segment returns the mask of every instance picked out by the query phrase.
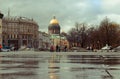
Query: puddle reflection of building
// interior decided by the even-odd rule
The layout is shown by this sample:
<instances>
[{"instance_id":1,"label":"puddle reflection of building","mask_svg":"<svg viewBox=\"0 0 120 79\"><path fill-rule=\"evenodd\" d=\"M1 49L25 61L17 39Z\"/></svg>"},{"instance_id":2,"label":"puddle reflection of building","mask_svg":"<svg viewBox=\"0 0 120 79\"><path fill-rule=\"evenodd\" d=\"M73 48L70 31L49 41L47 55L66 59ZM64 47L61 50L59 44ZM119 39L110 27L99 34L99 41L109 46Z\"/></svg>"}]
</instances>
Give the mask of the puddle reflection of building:
<instances>
[{"instance_id":1,"label":"puddle reflection of building","mask_svg":"<svg viewBox=\"0 0 120 79\"><path fill-rule=\"evenodd\" d=\"M60 63L60 56L53 55L50 59L49 61L48 59L49 64L48 69L49 69L48 74L49 72L49 78L52 79L60 79L59 70L60 72L60 67L56 65L59 63Z\"/></svg>"}]
</instances>

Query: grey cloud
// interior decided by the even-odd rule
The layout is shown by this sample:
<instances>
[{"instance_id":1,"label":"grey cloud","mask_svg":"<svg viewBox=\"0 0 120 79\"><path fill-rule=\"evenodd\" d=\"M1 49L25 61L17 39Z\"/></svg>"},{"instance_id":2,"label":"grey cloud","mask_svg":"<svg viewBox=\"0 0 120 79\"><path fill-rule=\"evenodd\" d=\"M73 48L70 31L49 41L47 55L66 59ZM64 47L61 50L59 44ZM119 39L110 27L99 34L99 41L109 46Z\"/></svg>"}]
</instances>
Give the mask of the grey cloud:
<instances>
[{"instance_id":1,"label":"grey cloud","mask_svg":"<svg viewBox=\"0 0 120 79\"><path fill-rule=\"evenodd\" d=\"M4 0L0 0L0 10L6 15L7 15L7 11L9 7L10 8L12 17L13 16L24 16L30 18L34 18L38 23L41 31L46 31L47 33L47 27L48 29L49 22L52 18L55 15L59 21L60 24L62 29L67 29L64 31L66 31L73 26L74 26L75 22L85 22L89 23L93 22L94 23L99 15L103 13L103 11L101 7L101 0ZM98 1L100 2L97 2Z\"/></svg>"}]
</instances>

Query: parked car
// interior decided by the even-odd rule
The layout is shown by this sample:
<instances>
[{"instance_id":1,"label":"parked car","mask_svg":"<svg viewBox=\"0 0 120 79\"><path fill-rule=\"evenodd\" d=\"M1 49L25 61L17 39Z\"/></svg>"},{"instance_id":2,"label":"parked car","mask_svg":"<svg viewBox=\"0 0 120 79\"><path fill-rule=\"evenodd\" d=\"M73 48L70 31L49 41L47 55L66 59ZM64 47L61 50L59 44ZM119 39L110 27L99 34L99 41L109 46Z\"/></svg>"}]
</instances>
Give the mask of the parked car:
<instances>
[{"instance_id":1,"label":"parked car","mask_svg":"<svg viewBox=\"0 0 120 79\"><path fill-rule=\"evenodd\" d=\"M4 52L8 52L12 50L8 49L2 48L1 51Z\"/></svg>"},{"instance_id":2,"label":"parked car","mask_svg":"<svg viewBox=\"0 0 120 79\"><path fill-rule=\"evenodd\" d=\"M106 46L102 47L101 50L102 52L106 51L109 52L112 48L110 45L109 47L107 43Z\"/></svg>"},{"instance_id":3,"label":"parked car","mask_svg":"<svg viewBox=\"0 0 120 79\"><path fill-rule=\"evenodd\" d=\"M5 46L0 50L3 52L7 52L11 51L11 47L7 46Z\"/></svg>"}]
</instances>

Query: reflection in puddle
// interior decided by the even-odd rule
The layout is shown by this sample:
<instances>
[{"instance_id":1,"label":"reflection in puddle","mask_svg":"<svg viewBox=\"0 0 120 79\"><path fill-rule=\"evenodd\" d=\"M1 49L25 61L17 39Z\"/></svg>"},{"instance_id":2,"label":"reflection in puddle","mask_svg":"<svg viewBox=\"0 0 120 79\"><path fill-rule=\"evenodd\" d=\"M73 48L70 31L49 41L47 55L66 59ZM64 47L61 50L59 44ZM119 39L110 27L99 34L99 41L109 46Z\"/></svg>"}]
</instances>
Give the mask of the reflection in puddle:
<instances>
[{"instance_id":1,"label":"reflection in puddle","mask_svg":"<svg viewBox=\"0 0 120 79\"><path fill-rule=\"evenodd\" d=\"M59 74L51 73L49 73L49 78L52 79L60 79Z\"/></svg>"},{"instance_id":2,"label":"reflection in puddle","mask_svg":"<svg viewBox=\"0 0 120 79\"><path fill-rule=\"evenodd\" d=\"M60 67L56 65L59 63L60 63L60 57L59 57L55 55L54 55L52 56L51 57L48 61L49 65L48 68L49 72L48 70L49 78L52 79L59 79L59 74L56 74L60 72L59 69L60 71Z\"/></svg>"},{"instance_id":3,"label":"reflection in puddle","mask_svg":"<svg viewBox=\"0 0 120 79\"><path fill-rule=\"evenodd\" d=\"M97 55L99 56L93 55L69 55L67 56L70 61L69 63L85 63L98 64L102 64L111 65L120 64L120 59L117 55L117 57L109 56L105 56L101 58L101 56Z\"/></svg>"},{"instance_id":4,"label":"reflection in puddle","mask_svg":"<svg viewBox=\"0 0 120 79\"><path fill-rule=\"evenodd\" d=\"M28 55L22 57L17 55L17 57L15 56L11 56L7 57L5 56L0 58L0 79L120 79L120 75L119 77L120 71L120 57L118 56L109 56L89 55L65 55L51 54L50 56L48 55L39 56L41 55L27 56Z\"/></svg>"}]
</instances>

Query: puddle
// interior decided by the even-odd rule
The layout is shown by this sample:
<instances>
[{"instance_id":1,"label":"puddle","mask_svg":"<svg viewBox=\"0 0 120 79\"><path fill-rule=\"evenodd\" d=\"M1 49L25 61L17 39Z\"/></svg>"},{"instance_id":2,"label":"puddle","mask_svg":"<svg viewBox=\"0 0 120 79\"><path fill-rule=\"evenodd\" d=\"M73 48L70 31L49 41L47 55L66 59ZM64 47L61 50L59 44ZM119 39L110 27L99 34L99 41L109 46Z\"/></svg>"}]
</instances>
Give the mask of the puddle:
<instances>
[{"instance_id":1,"label":"puddle","mask_svg":"<svg viewBox=\"0 0 120 79\"><path fill-rule=\"evenodd\" d=\"M119 72L120 74L120 56L114 56L108 55L104 56L94 55L59 55L53 54L49 55L45 54L46 55L42 54L42 57L40 54L32 56L33 55L24 55L23 53L23 57L21 54L20 56L18 55L4 56L0 58L0 79L120 79Z\"/></svg>"}]
</instances>

